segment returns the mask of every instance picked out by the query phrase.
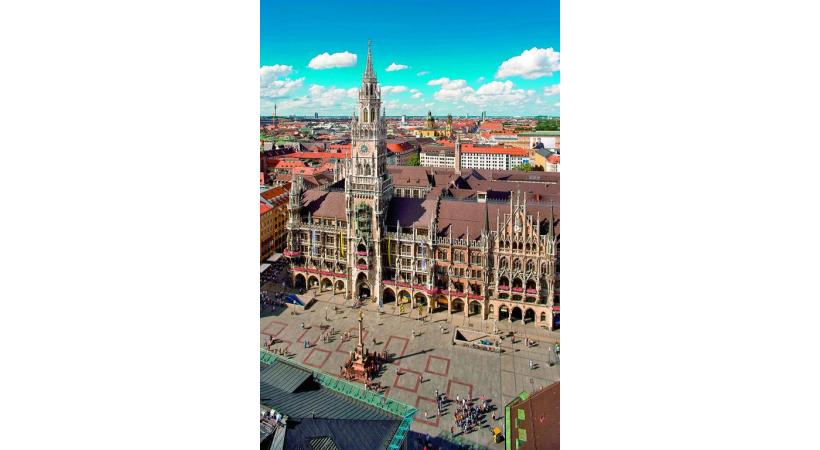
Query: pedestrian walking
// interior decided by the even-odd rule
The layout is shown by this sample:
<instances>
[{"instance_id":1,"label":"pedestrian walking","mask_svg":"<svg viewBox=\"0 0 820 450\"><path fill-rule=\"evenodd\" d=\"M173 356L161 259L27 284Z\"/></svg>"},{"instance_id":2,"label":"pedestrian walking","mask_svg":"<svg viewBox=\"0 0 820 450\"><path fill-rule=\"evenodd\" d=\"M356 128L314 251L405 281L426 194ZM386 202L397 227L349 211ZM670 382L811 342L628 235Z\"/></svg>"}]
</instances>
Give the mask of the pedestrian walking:
<instances>
[{"instance_id":1,"label":"pedestrian walking","mask_svg":"<svg viewBox=\"0 0 820 450\"><path fill-rule=\"evenodd\" d=\"M425 420L428 420L428 412L425 410L424 414Z\"/></svg>"},{"instance_id":2,"label":"pedestrian walking","mask_svg":"<svg viewBox=\"0 0 820 450\"><path fill-rule=\"evenodd\" d=\"M532 370L534 366L533 361L531 360L529 360L529 369Z\"/></svg>"}]
</instances>

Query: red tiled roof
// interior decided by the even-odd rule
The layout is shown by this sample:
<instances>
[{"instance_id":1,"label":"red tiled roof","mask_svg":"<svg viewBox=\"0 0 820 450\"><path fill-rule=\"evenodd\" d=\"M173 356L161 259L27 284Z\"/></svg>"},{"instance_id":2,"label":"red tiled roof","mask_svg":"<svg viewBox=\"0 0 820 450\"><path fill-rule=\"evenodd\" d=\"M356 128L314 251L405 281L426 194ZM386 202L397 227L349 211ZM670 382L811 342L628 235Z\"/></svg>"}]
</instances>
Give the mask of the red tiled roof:
<instances>
[{"instance_id":1,"label":"red tiled roof","mask_svg":"<svg viewBox=\"0 0 820 450\"><path fill-rule=\"evenodd\" d=\"M272 188L261 193L261 196L266 200L270 200L274 198L278 197L287 192L290 186L290 183L286 183L284 186L280 186Z\"/></svg>"},{"instance_id":2,"label":"red tiled roof","mask_svg":"<svg viewBox=\"0 0 820 450\"><path fill-rule=\"evenodd\" d=\"M406 141L402 142L395 142L386 144L387 149L394 153L402 153L409 150L413 148L412 144Z\"/></svg>"},{"instance_id":3,"label":"red tiled roof","mask_svg":"<svg viewBox=\"0 0 820 450\"><path fill-rule=\"evenodd\" d=\"M503 128L503 123L501 122L492 122L489 121L482 123L480 127L481 130L488 130L501 131Z\"/></svg>"},{"instance_id":4,"label":"red tiled roof","mask_svg":"<svg viewBox=\"0 0 820 450\"><path fill-rule=\"evenodd\" d=\"M552 155L550 155L547 159L550 163L555 164L556 164L560 163L560 156L556 154Z\"/></svg>"},{"instance_id":5,"label":"red tiled roof","mask_svg":"<svg viewBox=\"0 0 820 450\"><path fill-rule=\"evenodd\" d=\"M260 201L260 215L264 215L264 214L273 210L273 207L270 206L265 203Z\"/></svg>"},{"instance_id":6,"label":"red tiled roof","mask_svg":"<svg viewBox=\"0 0 820 450\"><path fill-rule=\"evenodd\" d=\"M322 159L341 158L345 158L349 157L349 151L343 151L338 153L334 152L297 152L284 156L287 158L297 159L301 158L308 159Z\"/></svg>"},{"instance_id":7,"label":"red tiled roof","mask_svg":"<svg viewBox=\"0 0 820 450\"><path fill-rule=\"evenodd\" d=\"M305 163L301 161L298 160L294 161L289 161L279 160L274 167L274 168L279 169L296 168L301 167L305 167Z\"/></svg>"}]
</instances>

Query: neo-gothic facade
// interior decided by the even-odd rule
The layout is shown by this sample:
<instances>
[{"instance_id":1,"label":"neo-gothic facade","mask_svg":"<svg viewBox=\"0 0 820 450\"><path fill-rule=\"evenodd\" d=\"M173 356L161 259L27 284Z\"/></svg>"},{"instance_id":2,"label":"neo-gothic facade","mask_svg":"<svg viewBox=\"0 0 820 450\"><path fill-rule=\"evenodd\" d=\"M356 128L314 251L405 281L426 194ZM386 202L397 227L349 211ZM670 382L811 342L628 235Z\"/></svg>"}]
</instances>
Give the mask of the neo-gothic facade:
<instances>
[{"instance_id":1,"label":"neo-gothic facade","mask_svg":"<svg viewBox=\"0 0 820 450\"><path fill-rule=\"evenodd\" d=\"M293 285L334 292L348 299L367 297L380 305L402 303L416 309L421 304L429 311L445 311L490 319L522 320L552 329L560 312L558 289L559 221L559 174L462 169L458 155L453 168L387 167L386 126L381 111L381 95L372 65L372 53L369 45L366 68L359 91L358 107L351 120L352 157L344 162L344 178L328 186L306 189L300 177L294 176L289 199L288 239L285 254L291 263Z\"/></svg>"}]
</instances>

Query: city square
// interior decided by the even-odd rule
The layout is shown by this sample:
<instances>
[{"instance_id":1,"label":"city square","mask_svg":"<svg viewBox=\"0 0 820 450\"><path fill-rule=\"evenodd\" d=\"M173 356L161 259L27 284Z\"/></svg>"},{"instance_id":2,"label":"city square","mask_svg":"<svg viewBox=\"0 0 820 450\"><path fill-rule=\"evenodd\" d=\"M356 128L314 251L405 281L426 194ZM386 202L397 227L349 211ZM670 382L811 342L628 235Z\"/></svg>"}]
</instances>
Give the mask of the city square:
<instances>
[{"instance_id":1,"label":"city square","mask_svg":"<svg viewBox=\"0 0 820 450\"><path fill-rule=\"evenodd\" d=\"M380 384L387 396L418 408L411 430L422 435L441 437L455 443L476 444L489 448L502 448L503 444L493 444L492 427L502 427L503 406L522 391L534 392L560 379L560 361L555 346L560 340L560 333L523 325L519 322L469 320L461 316L447 316L446 312L422 314L423 321L419 320L418 309L403 314L387 306L381 313L375 303L369 302L357 309L339 294L307 292L298 297L315 300L306 311L295 307L272 307L265 310L260 321L260 346L267 349L271 338L275 343L269 347L273 351L283 351L289 359L332 375L338 375L357 339L357 318L359 310L363 311L363 340L369 351L388 352L392 360L374 381ZM435 390L447 395L447 399L468 398L478 401L482 395L495 407L477 431L465 434L450 428L455 426L452 405L445 407L441 415L436 412ZM494 325L501 336L514 331L515 339L508 335L501 342L502 353L498 353L452 345L453 330L457 328L480 330L492 334ZM262 288L271 295L284 290L279 282L270 282ZM327 343L321 339L323 325L333 328L332 338ZM350 339L343 340L344 333L349 333ZM529 348L524 344L532 340ZM490 418L494 412L497 420Z\"/></svg>"}]
</instances>

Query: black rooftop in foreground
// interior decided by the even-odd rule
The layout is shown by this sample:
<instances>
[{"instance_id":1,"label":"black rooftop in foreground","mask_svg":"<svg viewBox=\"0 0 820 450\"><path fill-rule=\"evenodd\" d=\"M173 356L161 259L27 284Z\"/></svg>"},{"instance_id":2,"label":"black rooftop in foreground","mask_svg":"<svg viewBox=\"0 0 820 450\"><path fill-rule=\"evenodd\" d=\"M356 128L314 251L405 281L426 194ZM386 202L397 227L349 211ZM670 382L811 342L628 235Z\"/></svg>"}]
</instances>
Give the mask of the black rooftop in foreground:
<instances>
[{"instance_id":1,"label":"black rooftop in foreground","mask_svg":"<svg viewBox=\"0 0 820 450\"><path fill-rule=\"evenodd\" d=\"M287 361L270 358L265 362L263 357L260 374L260 404L286 416L285 425L277 432L262 432L261 450L304 450L325 449L329 450L388 449L399 428L407 418L390 412L326 386L316 379L314 372Z\"/></svg>"}]
</instances>

